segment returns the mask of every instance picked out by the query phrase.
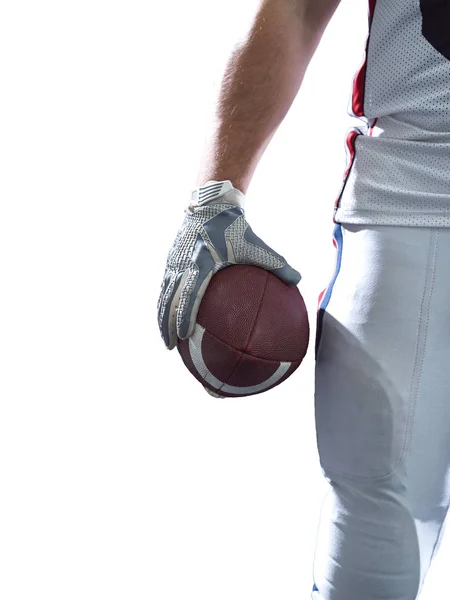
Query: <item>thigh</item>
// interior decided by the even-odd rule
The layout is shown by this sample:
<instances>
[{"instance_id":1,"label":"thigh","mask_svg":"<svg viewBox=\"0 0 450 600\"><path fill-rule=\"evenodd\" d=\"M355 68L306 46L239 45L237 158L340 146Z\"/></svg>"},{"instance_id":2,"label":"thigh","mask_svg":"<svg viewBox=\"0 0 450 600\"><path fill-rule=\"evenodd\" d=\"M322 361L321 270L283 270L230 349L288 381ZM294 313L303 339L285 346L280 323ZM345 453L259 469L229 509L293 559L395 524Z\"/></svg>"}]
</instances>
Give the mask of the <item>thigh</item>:
<instances>
[{"instance_id":1,"label":"thigh","mask_svg":"<svg viewBox=\"0 0 450 600\"><path fill-rule=\"evenodd\" d=\"M423 358L429 312L435 277L438 229L384 226L336 225L335 232L337 257L335 274L323 297L318 313L316 348L315 397L315 411L318 448L321 464L326 474L336 474L364 480L373 480L389 477L401 466L410 443L415 413L415 405Z\"/></svg>"}]
</instances>

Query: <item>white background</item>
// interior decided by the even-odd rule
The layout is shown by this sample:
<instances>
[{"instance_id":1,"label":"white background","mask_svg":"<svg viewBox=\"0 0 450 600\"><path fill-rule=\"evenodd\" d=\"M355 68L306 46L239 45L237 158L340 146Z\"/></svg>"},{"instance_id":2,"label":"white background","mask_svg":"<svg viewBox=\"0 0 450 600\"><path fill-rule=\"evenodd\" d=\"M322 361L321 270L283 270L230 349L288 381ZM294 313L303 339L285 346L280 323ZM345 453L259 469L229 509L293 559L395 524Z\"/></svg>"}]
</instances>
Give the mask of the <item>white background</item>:
<instances>
[{"instance_id":1,"label":"white background","mask_svg":"<svg viewBox=\"0 0 450 600\"><path fill-rule=\"evenodd\" d=\"M1 413L0 418L0 597L4 600L112 600L298 600L311 597L314 549L321 505L328 486L321 473L316 447L313 397L315 320L318 294L327 286L334 269L332 210L346 169L345 136L351 126L361 124L347 115L353 77L363 61L367 29L367 1L343 0L323 37L292 108L263 157L248 191L247 216L254 230L304 275L300 287L310 314L311 342L305 362L288 381L268 393L244 399L216 400L207 395L182 364L176 351L168 353L158 335L156 305L166 258L196 178L214 98L231 48L246 30L257 7L257 0L126 1L3 2L0 18L0 143L1 147L0 284ZM431 599L433 582L444 576L439 555L427 583Z\"/></svg>"}]
</instances>

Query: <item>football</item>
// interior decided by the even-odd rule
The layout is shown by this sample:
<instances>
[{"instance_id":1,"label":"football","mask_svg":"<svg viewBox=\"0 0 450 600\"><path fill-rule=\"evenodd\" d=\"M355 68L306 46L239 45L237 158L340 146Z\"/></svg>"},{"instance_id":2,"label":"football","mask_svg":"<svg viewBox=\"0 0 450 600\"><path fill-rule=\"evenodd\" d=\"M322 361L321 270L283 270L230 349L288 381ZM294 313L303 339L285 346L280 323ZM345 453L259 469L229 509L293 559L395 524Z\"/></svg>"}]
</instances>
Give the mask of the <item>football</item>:
<instances>
[{"instance_id":1,"label":"football","mask_svg":"<svg viewBox=\"0 0 450 600\"><path fill-rule=\"evenodd\" d=\"M269 271L250 265L232 265L222 269L212 277L199 308L196 325L192 336L185 340L178 339L177 347L185 365L196 379L200 382L214 395L225 397L249 396L262 393L282 383L299 367L307 351L310 331L306 305L297 287L287 285Z\"/></svg>"}]
</instances>

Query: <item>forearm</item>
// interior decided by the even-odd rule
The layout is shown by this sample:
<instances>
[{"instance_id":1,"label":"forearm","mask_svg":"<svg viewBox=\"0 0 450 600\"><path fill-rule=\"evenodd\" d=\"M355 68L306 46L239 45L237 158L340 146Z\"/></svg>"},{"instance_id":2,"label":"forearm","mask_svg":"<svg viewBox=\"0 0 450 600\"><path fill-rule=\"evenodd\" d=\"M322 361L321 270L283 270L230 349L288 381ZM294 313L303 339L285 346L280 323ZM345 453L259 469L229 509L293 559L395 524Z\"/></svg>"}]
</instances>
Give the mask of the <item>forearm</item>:
<instances>
[{"instance_id":1,"label":"forearm","mask_svg":"<svg viewBox=\"0 0 450 600\"><path fill-rule=\"evenodd\" d=\"M212 130L208 139L197 180L199 186L210 180L231 180L234 186L245 193L258 163L268 144L290 108L299 89L310 61L319 43L324 27L320 27L306 8L308 3L301 0L264 0L256 15L246 40L236 46L227 63L215 109Z\"/></svg>"}]
</instances>

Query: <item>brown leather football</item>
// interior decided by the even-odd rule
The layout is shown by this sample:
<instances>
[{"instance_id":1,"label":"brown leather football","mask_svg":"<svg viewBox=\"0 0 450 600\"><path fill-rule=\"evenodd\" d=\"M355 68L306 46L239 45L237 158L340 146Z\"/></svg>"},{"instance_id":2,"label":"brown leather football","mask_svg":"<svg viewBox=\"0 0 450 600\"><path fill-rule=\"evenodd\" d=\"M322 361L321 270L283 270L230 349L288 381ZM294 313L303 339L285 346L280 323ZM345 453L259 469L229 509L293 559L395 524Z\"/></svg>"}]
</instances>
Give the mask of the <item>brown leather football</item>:
<instances>
[{"instance_id":1,"label":"brown leather football","mask_svg":"<svg viewBox=\"0 0 450 600\"><path fill-rule=\"evenodd\" d=\"M211 280L201 302L193 335L187 340L178 339L177 348L187 368L211 393L226 397L234 397L254 395L270 389L285 381L300 365L307 351L310 331L306 306L297 287L287 285L270 272L258 267L247 265L234 265L223 268Z\"/></svg>"}]
</instances>

